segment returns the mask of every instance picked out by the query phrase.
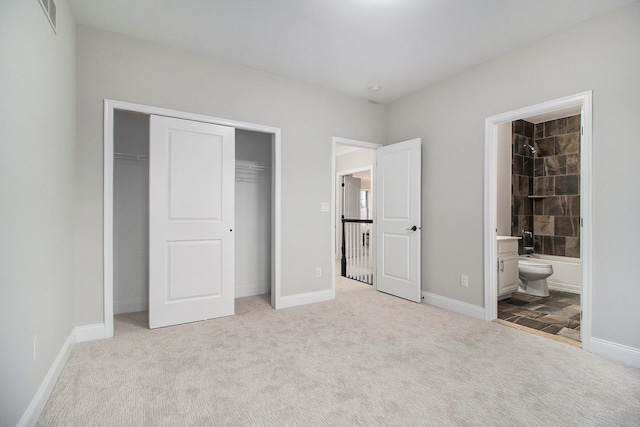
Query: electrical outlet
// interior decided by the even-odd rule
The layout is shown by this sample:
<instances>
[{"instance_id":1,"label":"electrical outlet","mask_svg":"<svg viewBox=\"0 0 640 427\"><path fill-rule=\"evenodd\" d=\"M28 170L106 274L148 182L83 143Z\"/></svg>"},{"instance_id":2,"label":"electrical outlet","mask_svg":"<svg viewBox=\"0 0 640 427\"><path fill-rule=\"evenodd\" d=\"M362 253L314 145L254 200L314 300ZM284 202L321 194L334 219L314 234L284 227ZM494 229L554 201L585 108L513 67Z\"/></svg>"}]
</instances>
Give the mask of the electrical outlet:
<instances>
[{"instance_id":1,"label":"electrical outlet","mask_svg":"<svg viewBox=\"0 0 640 427\"><path fill-rule=\"evenodd\" d=\"M468 276L463 274L461 274L460 277L460 285L464 287L468 287Z\"/></svg>"},{"instance_id":2,"label":"electrical outlet","mask_svg":"<svg viewBox=\"0 0 640 427\"><path fill-rule=\"evenodd\" d=\"M322 275L322 271L321 267L316 267L316 277L321 277Z\"/></svg>"},{"instance_id":3,"label":"electrical outlet","mask_svg":"<svg viewBox=\"0 0 640 427\"><path fill-rule=\"evenodd\" d=\"M39 336L40 335L36 335L33 340L33 360L36 361L37 361L38 346Z\"/></svg>"}]
</instances>

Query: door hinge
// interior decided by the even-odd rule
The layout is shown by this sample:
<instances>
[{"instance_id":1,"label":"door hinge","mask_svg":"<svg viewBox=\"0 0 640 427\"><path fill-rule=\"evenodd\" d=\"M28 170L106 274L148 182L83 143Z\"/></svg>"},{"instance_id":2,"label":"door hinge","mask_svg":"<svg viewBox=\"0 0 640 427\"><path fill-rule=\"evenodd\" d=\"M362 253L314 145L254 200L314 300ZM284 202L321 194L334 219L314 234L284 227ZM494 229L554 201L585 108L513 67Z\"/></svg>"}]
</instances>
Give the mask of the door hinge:
<instances>
[{"instance_id":1,"label":"door hinge","mask_svg":"<svg viewBox=\"0 0 640 427\"><path fill-rule=\"evenodd\" d=\"M342 183L341 186L344 187L345 187L345 183Z\"/></svg>"},{"instance_id":2,"label":"door hinge","mask_svg":"<svg viewBox=\"0 0 640 427\"><path fill-rule=\"evenodd\" d=\"M584 129L582 125L581 128L581 135L584 135Z\"/></svg>"}]
</instances>

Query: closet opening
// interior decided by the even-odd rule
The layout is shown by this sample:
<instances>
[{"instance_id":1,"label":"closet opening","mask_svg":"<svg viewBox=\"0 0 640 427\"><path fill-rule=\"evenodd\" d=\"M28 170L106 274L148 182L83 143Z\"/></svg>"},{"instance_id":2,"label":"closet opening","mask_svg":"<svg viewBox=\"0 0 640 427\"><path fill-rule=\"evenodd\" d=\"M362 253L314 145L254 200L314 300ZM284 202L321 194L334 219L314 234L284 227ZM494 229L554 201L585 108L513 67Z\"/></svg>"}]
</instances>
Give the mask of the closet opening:
<instances>
[{"instance_id":1,"label":"closet opening","mask_svg":"<svg viewBox=\"0 0 640 427\"><path fill-rule=\"evenodd\" d=\"M263 133L243 130L236 130L235 215L235 298L271 294L271 225L272 221L271 214L272 197L271 192L271 178L272 150L271 135Z\"/></svg>"},{"instance_id":2,"label":"closet opening","mask_svg":"<svg viewBox=\"0 0 640 427\"><path fill-rule=\"evenodd\" d=\"M105 137L105 156L110 153L111 161L105 161L105 337L113 336L113 315L147 311L149 306L149 169L150 117L152 112L112 108L112 149L109 153ZM234 292L235 298L262 295L276 308L279 288L279 243L278 210L279 190L277 162L279 158L279 135L269 129L244 124L234 127L233 122L224 124L235 128L234 234L235 244L234 259L235 269ZM111 163L112 175L108 177L108 164Z\"/></svg>"}]
</instances>

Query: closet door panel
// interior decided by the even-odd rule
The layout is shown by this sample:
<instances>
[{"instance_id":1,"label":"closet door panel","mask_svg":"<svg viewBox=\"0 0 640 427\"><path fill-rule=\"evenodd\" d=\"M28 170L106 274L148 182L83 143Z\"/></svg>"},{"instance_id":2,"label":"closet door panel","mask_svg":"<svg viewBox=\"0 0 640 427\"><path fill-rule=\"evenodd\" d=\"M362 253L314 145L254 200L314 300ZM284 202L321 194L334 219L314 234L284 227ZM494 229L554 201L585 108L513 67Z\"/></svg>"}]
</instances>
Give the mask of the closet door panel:
<instances>
[{"instance_id":1,"label":"closet door panel","mask_svg":"<svg viewBox=\"0 0 640 427\"><path fill-rule=\"evenodd\" d=\"M150 244L149 267L149 325L154 328L231 315L234 313L234 214L235 128L152 115L150 125L150 219L149 240Z\"/></svg>"}]
</instances>

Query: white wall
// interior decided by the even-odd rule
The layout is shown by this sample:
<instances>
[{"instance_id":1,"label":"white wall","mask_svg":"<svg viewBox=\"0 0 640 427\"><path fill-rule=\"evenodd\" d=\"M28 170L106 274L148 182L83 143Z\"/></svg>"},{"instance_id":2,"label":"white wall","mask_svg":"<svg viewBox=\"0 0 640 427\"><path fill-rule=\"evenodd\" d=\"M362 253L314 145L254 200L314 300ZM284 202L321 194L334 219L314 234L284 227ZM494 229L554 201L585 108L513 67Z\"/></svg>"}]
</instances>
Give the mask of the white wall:
<instances>
[{"instance_id":1,"label":"white wall","mask_svg":"<svg viewBox=\"0 0 640 427\"><path fill-rule=\"evenodd\" d=\"M148 310L149 226L149 165L148 160L139 160L114 158L113 222L114 268L113 284L114 296L114 314L143 311ZM148 159L149 153L149 116L123 111L114 111L114 152L144 156Z\"/></svg>"},{"instance_id":2,"label":"white wall","mask_svg":"<svg viewBox=\"0 0 640 427\"><path fill-rule=\"evenodd\" d=\"M11 426L18 424L58 356L74 338L74 302L72 260L74 166L75 162L75 24L66 0L57 0L58 32L54 33L38 1L0 1L0 139L0 349L0 425ZM34 338L38 334L37 360L34 360ZM42 407L35 407L32 413L36 418ZM46 401L48 393L43 389Z\"/></svg>"},{"instance_id":3,"label":"white wall","mask_svg":"<svg viewBox=\"0 0 640 427\"><path fill-rule=\"evenodd\" d=\"M336 157L336 173L372 166L374 162L374 150L370 149L359 149L359 150Z\"/></svg>"},{"instance_id":4,"label":"white wall","mask_svg":"<svg viewBox=\"0 0 640 427\"><path fill-rule=\"evenodd\" d=\"M497 236L511 236L512 190L512 123L504 123L497 126L497 218Z\"/></svg>"},{"instance_id":5,"label":"white wall","mask_svg":"<svg viewBox=\"0 0 640 427\"><path fill-rule=\"evenodd\" d=\"M640 193L637 188L637 160L640 156L640 149L633 126L640 114L640 3L636 3L539 41L397 101L388 107L388 140L401 140L416 137L423 138L423 260L422 264L423 290L478 306L483 306L483 209L484 121L486 117L593 89L593 310L593 337L640 350L640 333L627 325L640 325L638 278L640 274L640 228L637 224L640 210ZM461 272L469 275L469 288L458 285Z\"/></svg>"},{"instance_id":6,"label":"white wall","mask_svg":"<svg viewBox=\"0 0 640 427\"><path fill-rule=\"evenodd\" d=\"M281 286L283 296L331 289L331 278L326 274L320 278L315 277L316 266L330 272L331 261L330 214L320 212L320 202L329 202L331 193L332 136L339 135L349 138L378 142L384 134L384 107L366 101L263 72L227 63L185 51L78 25L77 50L78 131L78 172L76 238L76 313L78 326L103 323L102 149L103 113L103 99L108 98L282 128L282 256L283 260Z\"/></svg>"},{"instance_id":7,"label":"white wall","mask_svg":"<svg viewBox=\"0 0 640 427\"><path fill-rule=\"evenodd\" d=\"M271 293L271 251L272 197L271 193L272 177L272 135L255 132L236 130L235 224L234 228L235 244L235 298ZM249 171L239 167L243 165L263 166L267 170Z\"/></svg>"}]
</instances>

